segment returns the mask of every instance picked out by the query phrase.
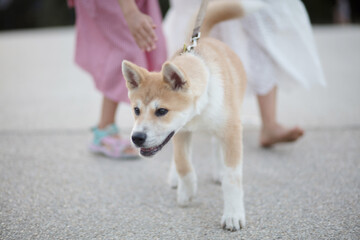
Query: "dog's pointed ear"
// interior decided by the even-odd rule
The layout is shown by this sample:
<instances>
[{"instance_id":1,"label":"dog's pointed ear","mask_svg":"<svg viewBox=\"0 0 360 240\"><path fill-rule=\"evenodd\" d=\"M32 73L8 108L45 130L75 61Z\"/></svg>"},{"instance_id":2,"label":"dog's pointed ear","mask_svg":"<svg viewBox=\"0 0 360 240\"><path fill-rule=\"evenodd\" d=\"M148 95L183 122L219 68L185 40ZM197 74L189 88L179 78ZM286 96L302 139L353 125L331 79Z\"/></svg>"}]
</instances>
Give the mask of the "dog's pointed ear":
<instances>
[{"instance_id":1,"label":"dog's pointed ear","mask_svg":"<svg viewBox=\"0 0 360 240\"><path fill-rule=\"evenodd\" d=\"M169 62L167 62L163 65L162 70L162 72L164 81L168 83L174 91L175 90L181 90L186 89L188 84L187 83L185 79L184 75L180 69L175 65Z\"/></svg>"},{"instance_id":2,"label":"dog's pointed ear","mask_svg":"<svg viewBox=\"0 0 360 240\"><path fill-rule=\"evenodd\" d=\"M142 79L142 75L139 67L136 65L128 61L124 60L122 63L122 73L126 81L126 85L129 90L132 90L138 87L139 87L140 84Z\"/></svg>"}]
</instances>

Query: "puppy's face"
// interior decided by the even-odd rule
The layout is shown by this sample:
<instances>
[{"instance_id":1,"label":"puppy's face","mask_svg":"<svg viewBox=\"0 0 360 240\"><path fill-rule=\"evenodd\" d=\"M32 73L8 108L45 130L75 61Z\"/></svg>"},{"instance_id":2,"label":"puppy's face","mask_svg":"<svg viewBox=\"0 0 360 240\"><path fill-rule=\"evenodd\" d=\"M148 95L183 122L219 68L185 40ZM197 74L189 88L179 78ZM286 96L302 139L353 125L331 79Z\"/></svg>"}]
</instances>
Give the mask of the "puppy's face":
<instances>
[{"instance_id":1,"label":"puppy's face","mask_svg":"<svg viewBox=\"0 0 360 240\"><path fill-rule=\"evenodd\" d=\"M128 94L133 110L135 122L131 135L131 139L136 147L140 148L140 155L148 157L152 156L162 149L162 148L180 128L184 126L189 118L191 110L191 97L188 90L188 84L182 71L177 67L169 62L164 64L161 73L152 73L127 61L124 61L122 67L128 90Z\"/></svg>"}]
</instances>

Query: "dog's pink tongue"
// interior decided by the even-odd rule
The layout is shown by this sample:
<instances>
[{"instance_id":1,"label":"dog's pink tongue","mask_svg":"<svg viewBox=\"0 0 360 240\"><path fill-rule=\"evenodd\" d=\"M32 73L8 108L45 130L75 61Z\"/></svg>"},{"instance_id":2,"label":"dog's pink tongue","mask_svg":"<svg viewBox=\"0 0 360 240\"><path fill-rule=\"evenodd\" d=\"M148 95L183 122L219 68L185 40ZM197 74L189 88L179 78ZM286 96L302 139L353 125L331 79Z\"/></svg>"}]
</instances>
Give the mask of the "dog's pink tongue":
<instances>
[{"instance_id":1,"label":"dog's pink tongue","mask_svg":"<svg viewBox=\"0 0 360 240\"><path fill-rule=\"evenodd\" d=\"M155 147L150 147L152 148L141 148L142 151L148 152L152 151Z\"/></svg>"}]
</instances>

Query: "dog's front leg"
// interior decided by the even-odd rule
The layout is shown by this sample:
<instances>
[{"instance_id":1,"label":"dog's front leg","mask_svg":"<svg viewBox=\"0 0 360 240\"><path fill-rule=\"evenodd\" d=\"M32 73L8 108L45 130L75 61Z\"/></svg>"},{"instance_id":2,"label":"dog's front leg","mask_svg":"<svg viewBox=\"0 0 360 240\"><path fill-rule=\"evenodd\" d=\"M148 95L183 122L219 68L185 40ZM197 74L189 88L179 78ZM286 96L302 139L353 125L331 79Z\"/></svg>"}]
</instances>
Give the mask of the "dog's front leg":
<instances>
[{"instance_id":1,"label":"dog's front leg","mask_svg":"<svg viewBox=\"0 0 360 240\"><path fill-rule=\"evenodd\" d=\"M223 176L224 164L223 149L220 145L218 139L214 137L213 136L211 141L212 143L213 154L212 158L213 162L213 179L215 183L217 183L221 184L221 183Z\"/></svg>"},{"instance_id":2,"label":"dog's front leg","mask_svg":"<svg viewBox=\"0 0 360 240\"><path fill-rule=\"evenodd\" d=\"M197 183L196 174L192 165L191 160L191 132L180 132L175 135L173 139L174 153L174 159L178 176L177 201L179 205L184 206L188 205L192 198L196 193L197 187Z\"/></svg>"},{"instance_id":3,"label":"dog's front leg","mask_svg":"<svg viewBox=\"0 0 360 240\"><path fill-rule=\"evenodd\" d=\"M178 176L175 163L174 156L172 160L171 159L171 164L168 177L168 183L170 187L174 189L177 188L178 184Z\"/></svg>"},{"instance_id":4,"label":"dog's front leg","mask_svg":"<svg viewBox=\"0 0 360 240\"><path fill-rule=\"evenodd\" d=\"M223 140L223 145L225 157L225 163L224 174L222 180L222 185L224 200L224 213L222 217L221 222L223 228L231 231L235 231L245 226L245 213L243 197L242 174L242 129L240 124L230 127L228 131L225 131L226 135Z\"/></svg>"}]
</instances>

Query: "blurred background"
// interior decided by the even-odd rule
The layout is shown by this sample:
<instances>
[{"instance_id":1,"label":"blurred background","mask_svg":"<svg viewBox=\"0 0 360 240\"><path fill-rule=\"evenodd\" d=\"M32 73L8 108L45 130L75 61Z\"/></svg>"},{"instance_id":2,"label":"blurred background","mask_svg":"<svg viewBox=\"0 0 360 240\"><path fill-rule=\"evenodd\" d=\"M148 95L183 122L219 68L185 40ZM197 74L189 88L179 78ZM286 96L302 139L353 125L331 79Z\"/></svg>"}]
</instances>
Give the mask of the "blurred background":
<instances>
[{"instance_id":1,"label":"blurred background","mask_svg":"<svg viewBox=\"0 0 360 240\"><path fill-rule=\"evenodd\" d=\"M68 7L67 0L0 0L0 130L12 131L48 129L83 129L96 124L100 110L101 96L94 86L90 75L77 66L74 62L75 35L75 16L74 9ZM280 91L279 100L279 118L288 123L299 124L305 127L357 125L360 121L360 111L354 109L354 103L358 103L359 73L360 4L360 0L302 0L309 14L313 27L315 40L328 85L328 88L314 87L309 91L299 88L293 91ZM259 127L260 123L255 98L248 98L244 105L244 110L251 126ZM130 131L133 121L128 104L123 104L117 114L122 119L119 123L120 128ZM158 0L164 17L169 7L169 0ZM302 109L302 119L298 118L299 114L297 109ZM337 113L334 117L334 106L337 106ZM297 99L306 99L306 104L302 101ZM344 85L344 80L349 83Z\"/></svg>"},{"instance_id":2,"label":"blurred background","mask_svg":"<svg viewBox=\"0 0 360 240\"><path fill-rule=\"evenodd\" d=\"M67 7L66 0L0 0L0 30L5 30L31 28L36 28L58 26L73 25L75 20L74 10ZM360 23L360 0L303 0L309 14L312 24L330 24L334 23L339 24L356 23ZM162 10L164 16L169 6L169 0L159 0Z\"/></svg>"}]
</instances>

